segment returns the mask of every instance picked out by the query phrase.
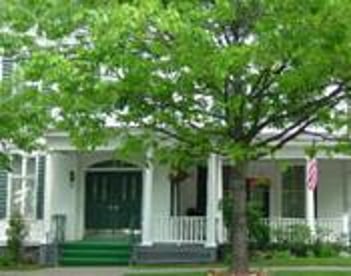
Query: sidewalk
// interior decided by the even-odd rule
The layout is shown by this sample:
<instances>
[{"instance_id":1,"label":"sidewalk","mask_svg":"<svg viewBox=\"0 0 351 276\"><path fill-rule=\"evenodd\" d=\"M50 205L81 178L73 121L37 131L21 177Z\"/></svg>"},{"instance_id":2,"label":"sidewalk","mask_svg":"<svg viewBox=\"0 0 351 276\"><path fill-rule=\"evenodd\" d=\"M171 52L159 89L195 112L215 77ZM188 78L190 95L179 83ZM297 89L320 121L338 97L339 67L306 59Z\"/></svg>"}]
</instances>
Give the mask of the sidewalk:
<instances>
[{"instance_id":1,"label":"sidewalk","mask_svg":"<svg viewBox=\"0 0 351 276\"><path fill-rule=\"evenodd\" d=\"M106 267L101 268L97 267L67 268L59 267L61 268L51 268L43 269L28 271L0 271L0 276L123 276L126 271L128 271L128 268L118 267Z\"/></svg>"},{"instance_id":2,"label":"sidewalk","mask_svg":"<svg viewBox=\"0 0 351 276\"><path fill-rule=\"evenodd\" d=\"M125 273L151 274L155 275L160 274L175 273L198 272L206 272L211 269L211 267L183 268L139 268L117 267L106 267L102 268L96 267L66 268L61 267L59 268L51 268L28 271L0 271L0 276L124 276ZM265 268L265 270L272 271L350 271L351 276L351 267L343 266L288 266L286 267L271 267ZM223 270L223 268L218 268L218 267L214 270Z\"/></svg>"}]
</instances>

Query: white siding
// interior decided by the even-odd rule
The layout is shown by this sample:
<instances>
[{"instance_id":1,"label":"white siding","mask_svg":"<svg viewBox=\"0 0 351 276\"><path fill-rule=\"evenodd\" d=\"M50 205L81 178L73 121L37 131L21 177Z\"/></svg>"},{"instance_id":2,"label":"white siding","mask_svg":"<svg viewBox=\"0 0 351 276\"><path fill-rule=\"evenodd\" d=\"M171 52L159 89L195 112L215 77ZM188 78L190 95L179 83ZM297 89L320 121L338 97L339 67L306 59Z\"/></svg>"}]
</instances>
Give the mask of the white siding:
<instances>
[{"instance_id":1,"label":"white siding","mask_svg":"<svg viewBox=\"0 0 351 276\"><path fill-rule=\"evenodd\" d=\"M159 216L170 216L170 186L171 188L170 181L168 175L170 170L165 166L155 165L154 177L153 190L152 213L152 217Z\"/></svg>"},{"instance_id":2,"label":"white siding","mask_svg":"<svg viewBox=\"0 0 351 276\"><path fill-rule=\"evenodd\" d=\"M78 189L76 183L71 183L69 178L69 174L70 170L76 171L77 165L77 161L74 155L66 153L52 153L52 163L53 169L51 172L52 176L46 179L50 179L54 182L51 183L52 187L52 192L50 205L51 215L58 214L63 214L67 217L66 226L66 240L72 240L76 239L77 233L77 225L78 217L76 195Z\"/></svg>"},{"instance_id":3,"label":"white siding","mask_svg":"<svg viewBox=\"0 0 351 276\"><path fill-rule=\"evenodd\" d=\"M319 161L320 181L318 188L318 217L341 217L344 211L343 208L343 184L346 177L345 167L344 166L347 161L327 160Z\"/></svg>"}]
</instances>

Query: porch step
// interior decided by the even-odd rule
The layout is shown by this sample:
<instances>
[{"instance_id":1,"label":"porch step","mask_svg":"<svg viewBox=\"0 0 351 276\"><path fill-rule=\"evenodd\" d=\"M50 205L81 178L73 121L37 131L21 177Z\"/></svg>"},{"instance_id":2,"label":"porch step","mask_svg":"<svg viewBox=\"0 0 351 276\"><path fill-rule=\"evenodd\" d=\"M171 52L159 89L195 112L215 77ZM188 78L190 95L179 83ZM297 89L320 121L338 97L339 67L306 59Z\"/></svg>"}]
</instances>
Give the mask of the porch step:
<instances>
[{"instance_id":1,"label":"porch step","mask_svg":"<svg viewBox=\"0 0 351 276\"><path fill-rule=\"evenodd\" d=\"M61 248L60 260L60 264L66 266L102 266L127 265L131 257L132 251L132 246L126 242L104 241L81 241L77 242L71 242L64 244Z\"/></svg>"}]
</instances>

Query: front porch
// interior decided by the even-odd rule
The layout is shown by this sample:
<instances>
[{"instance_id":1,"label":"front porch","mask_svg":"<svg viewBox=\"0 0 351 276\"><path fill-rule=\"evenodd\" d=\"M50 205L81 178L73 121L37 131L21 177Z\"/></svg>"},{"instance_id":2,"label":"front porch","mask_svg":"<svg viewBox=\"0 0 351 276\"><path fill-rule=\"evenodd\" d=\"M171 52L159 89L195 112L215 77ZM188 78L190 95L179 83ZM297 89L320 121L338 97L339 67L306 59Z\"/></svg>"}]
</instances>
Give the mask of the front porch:
<instances>
[{"instance_id":1,"label":"front porch","mask_svg":"<svg viewBox=\"0 0 351 276\"><path fill-rule=\"evenodd\" d=\"M167 166L157 164L141 165L142 155L132 160L119 160L110 149L103 149L95 152L83 153L70 148L50 151L46 155L43 212L43 218L26 218L30 231L27 243L33 245L51 244L57 230L53 218L64 218L65 223L61 224L61 232L66 242L89 240L98 236L102 239L118 240L120 232L128 237L132 234L136 250L137 261L151 262L188 261L215 260L217 247L227 241L227 232L224 226L221 204L224 196L228 191L229 179L227 171L230 163L216 155L211 155L203 165L191 168L188 175L179 184L172 183ZM328 230L328 240L348 243L350 235L351 160L343 156L332 159L326 156L319 156L319 186L313 193L305 187L305 168L306 160L303 154L295 150L292 154L284 153L275 160L267 159L251 163L249 169L248 190L249 200L257 202L264 220L272 229L285 228L295 224L305 224L314 232L320 228ZM0 221L0 241L5 244L8 220L12 207L11 188L9 190L7 217ZM260 183L259 179L265 179L264 184ZM18 179L10 175L9 179ZM183 259L178 256L188 256ZM8 185L12 188L10 180Z\"/></svg>"},{"instance_id":2,"label":"front porch","mask_svg":"<svg viewBox=\"0 0 351 276\"><path fill-rule=\"evenodd\" d=\"M170 181L168 168L162 165L152 164L147 167L136 168L143 174L140 180L140 201L137 205L140 210L139 222L135 224L140 226L132 229L133 233L140 233L137 246L140 260L151 262L161 262L160 256L179 256L185 251L209 252L206 256L215 258L217 246L227 241L227 232L223 224L223 214L220 206L229 182L227 170L229 164L216 155L211 155L205 166L193 168L189 176L175 187ZM258 201L265 221L272 229L283 228L295 224L301 224L308 225L312 231L321 228L326 229L329 233L327 238L331 241L346 241L349 236L349 212L350 174L351 162L347 159L339 159L319 158L319 165L320 182L316 191L312 193L305 188L305 159L295 157L277 160L264 160L250 164L249 172L248 189L250 199ZM56 174L67 175L69 180L70 170L74 169L76 177L73 182L52 185L56 199L52 198L51 209L48 217L58 213L65 215L67 219L66 240L71 241L86 239L89 235L87 220L86 183L88 172L92 173L92 168L113 157L111 152L101 150L101 152L78 154L74 152L68 153L57 152L48 157L48 164ZM249 185L256 177L270 180L264 186L256 185ZM60 199L64 198L70 209L57 203L57 209L53 208ZM67 169L57 172L57 164L67 164ZM99 168L101 172L111 172L113 168ZM116 169L124 174L125 167ZM61 185L66 185L67 191L63 189ZM145 257L153 255L153 259ZM71 189L71 193L66 192ZM125 225L124 230L128 230ZM169 254L173 250L174 254Z\"/></svg>"}]
</instances>

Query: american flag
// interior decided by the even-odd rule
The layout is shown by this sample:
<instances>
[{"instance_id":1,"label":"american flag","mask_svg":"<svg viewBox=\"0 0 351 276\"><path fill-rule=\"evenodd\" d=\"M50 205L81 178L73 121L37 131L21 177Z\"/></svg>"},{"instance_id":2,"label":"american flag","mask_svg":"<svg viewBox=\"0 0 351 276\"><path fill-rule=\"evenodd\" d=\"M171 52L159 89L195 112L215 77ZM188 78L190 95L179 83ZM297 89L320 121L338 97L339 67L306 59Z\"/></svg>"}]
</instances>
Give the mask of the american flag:
<instances>
[{"instance_id":1,"label":"american flag","mask_svg":"<svg viewBox=\"0 0 351 276\"><path fill-rule=\"evenodd\" d=\"M312 158L307 160L306 171L306 184L308 188L309 189L313 191L317 187L319 178L318 175L318 163L316 158Z\"/></svg>"}]
</instances>

